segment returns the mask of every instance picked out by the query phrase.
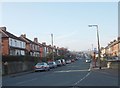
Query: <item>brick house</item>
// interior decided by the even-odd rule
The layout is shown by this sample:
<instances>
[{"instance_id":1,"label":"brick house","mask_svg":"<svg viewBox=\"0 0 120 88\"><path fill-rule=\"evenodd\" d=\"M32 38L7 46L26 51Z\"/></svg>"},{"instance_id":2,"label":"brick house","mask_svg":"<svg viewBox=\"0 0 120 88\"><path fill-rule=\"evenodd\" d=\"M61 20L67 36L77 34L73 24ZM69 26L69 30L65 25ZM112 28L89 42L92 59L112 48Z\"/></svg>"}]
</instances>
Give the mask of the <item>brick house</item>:
<instances>
[{"instance_id":1,"label":"brick house","mask_svg":"<svg viewBox=\"0 0 120 88\"><path fill-rule=\"evenodd\" d=\"M40 43L39 43L37 38L34 38L34 41L31 40L26 37L26 34L23 34L19 37L22 39L25 41L26 41L26 47L25 47L27 51L26 50L26 55L35 56L36 57L40 57Z\"/></svg>"},{"instance_id":2,"label":"brick house","mask_svg":"<svg viewBox=\"0 0 120 88\"><path fill-rule=\"evenodd\" d=\"M43 58L45 58L47 55L47 46L45 42L44 41L41 45L40 50L41 54L40 52L40 57Z\"/></svg>"},{"instance_id":3,"label":"brick house","mask_svg":"<svg viewBox=\"0 0 120 88\"><path fill-rule=\"evenodd\" d=\"M14 56L25 55L25 51L26 51L25 47L26 45L25 41L18 37L12 34L6 30L6 27L0 27L0 33L2 33L2 55L5 56L11 55Z\"/></svg>"},{"instance_id":4,"label":"brick house","mask_svg":"<svg viewBox=\"0 0 120 88\"><path fill-rule=\"evenodd\" d=\"M55 57L59 55L58 52L58 48L55 47L57 46L52 47L51 45L46 45L46 43L44 41L41 45L40 50L41 53L40 54L42 61L43 59L47 60L47 58L50 62L53 58L51 55L52 55L52 52L54 52L54 61L55 59ZM48 58L49 56L49 59Z\"/></svg>"},{"instance_id":5,"label":"brick house","mask_svg":"<svg viewBox=\"0 0 120 88\"><path fill-rule=\"evenodd\" d=\"M47 53L51 53L53 49L51 45L48 45L47 48Z\"/></svg>"},{"instance_id":6,"label":"brick house","mask_svg":"<svg viewBox=\"0 0 120 88\"><path fill-rule=\"evenodd\" d=\"M118 56L118 41L116 40L114 40L112 46L111 44L112 50L112 56Z\"/></svg>"},{"instance_id":7,"label":"brick house","mask_svg":"<svg viewBox=\"0 0 120 88\"><path fill-rule=\"evenodd\" d=\"M120 37L118 37L117 41L118 39L118 56L120 56Z\"/></svg>"},{"instance_id":8,"label":"brick house","mask_svg":"<svg viewBox=\"0 0 120 88\"><path fill-rule=\"evenodd\" d=\"M120 41L118 37L118 40L114 40L107 45L109 46L106 46L105 51L108 56L118 56L120 52L119 53L120 50L119 49Z\"/></svg>"}]
</instances>

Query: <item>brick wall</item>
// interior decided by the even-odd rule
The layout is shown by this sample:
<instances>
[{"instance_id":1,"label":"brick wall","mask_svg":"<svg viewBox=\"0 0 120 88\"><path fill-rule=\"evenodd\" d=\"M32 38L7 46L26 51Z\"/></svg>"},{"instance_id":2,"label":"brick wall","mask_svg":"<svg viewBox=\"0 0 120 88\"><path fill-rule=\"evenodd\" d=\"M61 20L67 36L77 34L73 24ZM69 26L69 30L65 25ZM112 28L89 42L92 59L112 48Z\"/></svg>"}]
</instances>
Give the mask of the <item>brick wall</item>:
<instances>
[{"instance_id":1,"label":"brick wall","mask_svg":"<svg viewBox=\"0 0 120 88\"><path fill-rule=\"evenodd\" d=\"M117 55L118 57L118 43L112 46L112 54L113 56Z\"/></svg>"},{"instance_id":2,"label":"brick wall","mask_svg":"<svg viewBox=\"0 0 120 88\"><path fill-rule=\"evenodd\" d=\"M2 38L2 55L9 55L9 42L8 38Z\"/></svg>"},{"instance_id":3,"label":"brick wall","mask_svg":"<svg viewBox=\"0 0 120 88\"><path fill-rule=\"evenodd\" d=\"M28 42L26 45L26 50L29 51L30 51L30 44Z\"/></svg>"}]
</instances>

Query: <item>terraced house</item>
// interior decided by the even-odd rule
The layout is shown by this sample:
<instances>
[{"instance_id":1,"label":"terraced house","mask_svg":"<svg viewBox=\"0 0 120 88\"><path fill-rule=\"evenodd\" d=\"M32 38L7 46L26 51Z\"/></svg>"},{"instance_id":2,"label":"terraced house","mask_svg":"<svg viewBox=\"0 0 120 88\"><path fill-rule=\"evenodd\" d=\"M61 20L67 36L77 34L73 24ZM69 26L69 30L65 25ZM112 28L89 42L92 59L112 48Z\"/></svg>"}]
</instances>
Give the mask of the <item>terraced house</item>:
<instances>
[{"instance_id":1,"label":"terraced house","mask_svg":"<svg viewBox=\"0 0 120 88\"><path fill-rule=\"evenodd\" d=\"M119 49L120 45L120 37L118 37L117 40L114 40L109 43L108 46L105 47L105 53L109 56L119 56L120 52L120 47Z\"/></svg>"},{"instance_id":2,"label":"terraced house","mask_svg":"<svg viewBox=\"0 0 120 88\"><path fill-rule=\"evenodd\" d=\"M34 41L31 40L26 37L26 34L23 34L19 37L22 39L26 42L26 48L25 46L26 50L26 55L35 56L36 57L40 57L40 43L38 43L38 39L36 38L34 38Z\"/></svg>"},{"instance_id":3,"label":"terraced house","mask_svg":"<svg viewBox=\"0 0 120 88\"><path fill-rule=\"evenodd\" d=\"M0 31L2 34L2 54L3 56L7 56L11 55L14 56L18 56L23 55L24 56L26 51L26 47L25 49L26 45L26 42L22 39L12 34L6 30L6 27L0 27Z\"/></svg>"}]
</instances>

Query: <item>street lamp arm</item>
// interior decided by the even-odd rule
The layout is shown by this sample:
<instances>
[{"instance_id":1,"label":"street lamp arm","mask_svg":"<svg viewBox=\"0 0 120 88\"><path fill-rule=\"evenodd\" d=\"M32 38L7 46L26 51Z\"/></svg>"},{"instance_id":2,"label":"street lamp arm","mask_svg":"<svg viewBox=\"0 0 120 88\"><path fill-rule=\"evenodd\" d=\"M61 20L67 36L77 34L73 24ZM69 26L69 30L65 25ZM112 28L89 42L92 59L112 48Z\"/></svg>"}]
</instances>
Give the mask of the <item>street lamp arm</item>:
<instances>
[{"instance_id":1,"label":"street lamp arm","mask_svg":"<svg viewBox=\"0 0 120 88\"><path fill-rule=\"evenodd\" d=\"M92 26L98 27L98 25L88 25L90 27L94 27Z\"/></svg>"}]
</instances>

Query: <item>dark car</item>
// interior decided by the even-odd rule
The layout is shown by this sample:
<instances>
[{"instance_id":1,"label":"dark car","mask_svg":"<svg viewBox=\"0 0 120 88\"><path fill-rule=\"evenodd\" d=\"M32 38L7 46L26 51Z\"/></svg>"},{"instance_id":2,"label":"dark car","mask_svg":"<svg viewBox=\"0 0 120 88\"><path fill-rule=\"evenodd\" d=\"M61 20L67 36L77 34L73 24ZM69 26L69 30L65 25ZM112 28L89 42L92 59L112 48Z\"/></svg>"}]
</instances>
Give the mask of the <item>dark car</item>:
<instances>
[{"instance_id":1,"label":"dark car","mask_svg":"<svg viewBox=\"0 0 120 88\"><path fill-rule=\"evenodd\" d=\"M91 61L91 59L86 59L86 63L90 63Z\"/></svg>"}]
</instances>

